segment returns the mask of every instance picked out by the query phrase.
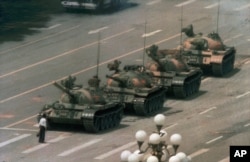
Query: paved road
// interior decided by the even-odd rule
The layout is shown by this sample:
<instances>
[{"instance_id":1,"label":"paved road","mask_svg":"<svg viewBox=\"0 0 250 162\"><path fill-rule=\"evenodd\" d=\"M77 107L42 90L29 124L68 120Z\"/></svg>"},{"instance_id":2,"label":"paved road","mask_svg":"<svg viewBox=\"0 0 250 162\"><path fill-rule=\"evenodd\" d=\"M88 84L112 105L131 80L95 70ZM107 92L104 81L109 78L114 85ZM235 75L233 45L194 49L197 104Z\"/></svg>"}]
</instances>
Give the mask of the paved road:
<instances>
[{"instance_id":1,"label":"paved road","mask_svg":"<svg viewBox=\"0 0 250 162\"><path fill-rule=\"evenodd\" d=\"M35 135L37 131L35 116L44 104L53 102L60 96L61 92L51 85L52 81L61 79L71 74L76 75L79 83L86 85L88 79L96 73L96 61L98 42L98 30L101 36L100 43L101 50L100 65L100 76L105 84L105 75L110 72L106 67L108 63L115 59L120 59L123 65L129 63L142 64L144 40L148 46L154 43L158 44L160 48L173 48L180 45L181 7L183 11L183 26L193 23L195 32L201 32L206 33L217 30L217 1L187 0L166 1L156 0L152 1L136 0L134 4L112 14L96 15L66 13L54 18L47 24L47 28L36 29L40 32L27 37L21 42L9 42L0 45L0 85L1 89L0 100L0 137L0 161L23 161L27 162L38 161L83 161L96 162L119 161L120 154L124 149L136 150L136 142L134 138L134 133L141 128L150 133L154 128L153 117L139 117L126 114L119 128L95 135L76 129L48 131L46 138L47 144L38 144ZM250 145L250 120L249 101L250 91L249 87L250 53L249 45L250 37L248 33L250 28L249 11L249 4L248 0L236 1L221 0L218 30L227 45L237 47L237 55L234 71L223 78L207 77L203 79L199 94L182 101L183 100L167 99L164 108L161 112L167 116L165 128L170 135L177 132L183 134L183 143L179 149L192 157L194 161L219 162L227 162L229 154L229 145Z\"/></svg>"}]
</instances>

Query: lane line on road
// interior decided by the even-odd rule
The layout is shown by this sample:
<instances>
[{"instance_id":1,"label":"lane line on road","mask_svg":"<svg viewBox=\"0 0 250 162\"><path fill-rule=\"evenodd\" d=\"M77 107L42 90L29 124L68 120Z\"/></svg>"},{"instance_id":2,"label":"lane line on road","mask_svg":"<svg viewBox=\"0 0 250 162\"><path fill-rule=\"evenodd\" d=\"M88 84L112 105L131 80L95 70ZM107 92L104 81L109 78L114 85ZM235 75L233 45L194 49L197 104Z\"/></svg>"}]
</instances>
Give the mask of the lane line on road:
<instances>
[{"instance_id":1,"label":"lane line on road","mask_svg":"<svg viewBox=\"0 0 250 162\"><path fill-rule=\"evenodd\" d=\"M204 153L209 151L209 149L201 149L187 156L191 156L189 157L193 158Z\"/></svg>"},{"instance_id":2,"label":"lane line on road","mask_svg":"<svg viewBox=\"0 0 250 162\"><path fill-rule=\"evenodd\" d=\"M17 137L11 139L4 142L1 142L0 144L0 148L7 145L22 139L27 137L31 135L32 134L24 134L22 135L21 135Z\"/></svg>"},{"instance_id":3,"label":"lane line on road","mask_svg":"<svg viewBox=\"0 0 250 162\"><path fill-rule=\"evenodd\" d=\"M208 144L209 144L218 140L224 137L222 136L218 136L220 137L217 137L205 143Z\"/></svg>"},{"instance_id":4,"label":"lane line on road","mask_svg":"<svg viewBox=\"0 0 250 162\"><path fill-rule=\"evenodd\" d=\"M158 3L162 1L163 0L153 0L155 1L151 1L147 3L145 4L147 5L153 5Z\"/></svg>"},{"instance_id":5,"label":"lane line on road","mask_svg":"<svg viewBox=\"0 0 250 162\"><path fill-rule=\"evenodd\" d=\"M147 37L152 36L162 31L160 28L159 30L158 30L148 33L143 34L142 37Z\"/></svg>"},{"instance_id":6,"label":"lane line on road","mask_svg":"<svg viewBox=\"0 0 250 162\"><path fill-rule=\"evenodd\" d=\"M247 95L250 94L250 91L248 91L244 93L235 97L238 99Z\"/></svg>"},{"instance_id":7,"label":"lane line on road","mask_svg":"<svg viewBox=\"0 0 250 162\"><path fill-rule=\"evenodd\" d=\"M49 143L54 143L64 139L68 137L66 136L61 136L57 137L48 141L45 143L37 145L22 152L22 153L26 154L36 151L45 147L49 145Z\"/></svg>"},{"instance_id":8,"label":"lane line on road","mask_svg":"<svg viewBox=\"0 0 250 162\"><path fill-rule=\"evenodd\" d=\"M63 56L69 55L74 53L75 52L79 51L81 49L89 47L94 45L98 43L98 41L97 41L90 43L79 47L65 52L60 54L46 59L35 63L24 67L17 70L15 70L11 72L1 75L0 78L2 78L16 73L33 67L50 61L54 60ZM115 34L109 37L105 38L99 41L103 41L108 40L113 38L127 33L135 29L133 28L130 29L116 34Z\"/></svg>"},{"instance_id":9,"label":"lane line on road","mask_svg":"<svg viewBox=\"0 0 250 162\"><path fill-rule=\"evenodd\" d=\"M8 130L21 131L25 131L36 132L39 130L37 129L30 129L16 128L9 128L4 127L0 128L0 130Z\"/></svg>"},{"instance_id":10,"label":"lane line on road","mask_svg":"<svg viewBox=\"0 0 250 162\"><path fill-rule=\"evenodd\" d=\"M179 7L186 5L187 5L196 1L197 0L188 0L184 2L176 5L174 6Z\"/></svg>"},{"instance_id":11,"label":"lane line on road","mask_svg":"<svg viewBox=\"0 0 250 162\"><path fill-rule=\"evenodd\" d=\"M229 157L227 157L223 159L218 162L229 162Z\"/></svg>"},{"instance_id":12,"label":"lane line on road","mask_svg":"<svg viewBox=\"0 0 250 162\"><path fill-rule=\"evenodd\" d=\"M49 145L48 143L42 143L38 145L24 151L22 153L26 154L36 151L45 147Z\"/></svg>"},{"instance_id":13,"label":"lane line on road","mask_svg":"<svg viewBox=\"0 0 250 162\"><path fill-rule=\"evenodd\" d=\"M133 146L137 144L136 142L132 142L128 143L118 148L106 153L94 158L95 159L101 160L106 158L116 153L123 151L128 148Z\"/></svg>"},{"instance_id":14,"label":"lane line on road","mask_svg":"<svg viewBox=\"0 0 250 162\"><path fill-rule=\"evenodd\" d=\"M250 3L245 5L244 5L233 10L238 11L239 11L250 7Z\"/></svg>"},{"instance_id":15,"label":"lane line on road","mask_svg":"<svg viewBox=\"0 0 250 162\"><path fill-rule=\"evenodd\" d=\"M173 124L169 126L164 128L163 130L166 130L174 127L178 125L178 123L174 123L176 124Z\"/></svg>"},{"instance_id":16,"label":"lane line on road","mask_svg":"<svg viewBox=\"0 0 250 162\"><path fill-rule=\"evenodd\" d=\"M206 113L215 109L217 109L217 107L212 107L208 109L198 114L200 114L201 115Z\"/></svg>"},{"instance_id":17,"label":"lane line on road","mask_svg":"<svg viewBox=\"0 0 250 162\"><path fill-rule=\"evenodd\" d=\"M214 4L209 5L203 8L210 9L218 6L218 3L214 3Z\"/></svg>"},{"instance_id":18,"label":"lane line on road","mask_svg":"<svg viewBox=\"0 0 250 162\"><path fill-rule=\"evenodd\" d=\"M37 116L37 115L38 114L34 115L19 121L9 125L8 125L3 128L8 128L14 126L18 124L23 123L23 122L33 118Z\"/></svg>"},{"instance_id":19,"label":"lane line on road","mask_svg":"<svg viewBox=\"0 0 250 162\"><path fill-rule=\"evenodd\" d=\"M38 87L34 88L24 92L8 98L1 100L0 103L3 103L11 100L21 96L32 92L48 86L54 83L52 82L48 82L50 83L47 83ZM122 54L119 56L103 62L99 64L99 66L104 65L108 63L117 59L119 59L133 54L140 51L145 50L143 49L145 48L141 48L134 50L130 52L123 54ZM179 34L176 34L167 38L154 43L155 45L156 43L156 45L167 41L175 38L180 36L180 32ZM87 68L72 74L72 76L74 76L82 73L92 69L96 68L96 65L93 66L88 68ZM69 76L64 76L66 77L63 77L57 80L61 80L64 79ZM145 47L146 48L150 47L152 45L149 45ZM107 39L102 39L105 40Z\"/></svg>"},{"instance_id":20,"label":"lane line on road","mask_svg":"<svg viewBox=\"0 0 250 162\"><path fill-rule=\"evenodd\" d=\"M240 34L237 34L239 35L236 35L232 37L225 40L224 41L224 42L228 42L232 40L240 37L244 35Z\"/></svg>"},{"instance_id":21,"label":"lane line on road","mask_svg":"<svg viewBox=\"0 0 250 162\"><path fill-rule=\"evenodd\" d=\"M243 126L246 127L250 126L250 123L246 124Z\"/></svg>"},{"instance_id":22,"label":"lane line on road","mask_svg":"<svg viewBox=\"0 0 250 162\"><path fill-rule=\"evenodd\" d=\"M4 51L0 52L0 54L6 53L20 48L23 47L36 43L40 41L45 40L47 39L63 33L73 30L81 26L79 25L72 27L68 29L64 30L54 34L49 35L40 39L25 43L25 44L11 48Z\"/></svg>"},{"instance_id":23,"label":"lane line on road","mask_svg":"<svg viewBox=\"0 0 250 162\"><path fill-rule=\"evenodd\" d=\"M88 34L93 34L97 33L101 31L109 28L110 27L107 26L97 29L89 31Z\"/></svg>"},{"instance_id":24,"label":"lane line on road","mask_svg":"<svg viewBox=\"0 0 250 162\"><path fill-rule=\"evenodd\" d=\"M96 139L92 140L88 142L81 145L75 147L69 150L63 152L58 155L59 156L66 156L71 154L82 149L90 146L103 140L101 139Z\"/></svg>"},{"instance_id":25,"label":"lane line on road","mask_svg":"<svg viewBox=\"0 0 250 162\"><path fill-rule=\"evenodd\" d=\"M212 79L208 77L204 79L201 81L203 83Z\"/></svg>"}]
</instances>

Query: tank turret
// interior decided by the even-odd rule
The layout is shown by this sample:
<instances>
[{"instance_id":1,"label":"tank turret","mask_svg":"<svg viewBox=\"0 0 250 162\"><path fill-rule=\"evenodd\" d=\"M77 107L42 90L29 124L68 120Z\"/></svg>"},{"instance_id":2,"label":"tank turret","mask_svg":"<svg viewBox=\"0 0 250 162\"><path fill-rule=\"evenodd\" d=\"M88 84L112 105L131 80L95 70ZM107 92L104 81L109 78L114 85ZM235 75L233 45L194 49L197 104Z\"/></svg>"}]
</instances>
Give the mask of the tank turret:
<instances>
[{"instance_id":1,"label":"tank turret","mask_svg":"<svg viewBox=\"0 0 250 162\"><path fill-rule=\"evenodd\" d=\"M152 76L155 83L161 85L167 89L167 94L172 95L173 95L178 98L185 98L193 94L198 92L199 90L201 80L202 72L199 68L192 68L187 65L182 57L179 50L158 50L158 46L154 45L152 45L152 46L146 49L146 54L153 60L149 60L147 63L146 69L152 72L153 76Z\"/></svg>"},{"instance_id":2,"label":"tank turret","mask_svg":"<svg viewBox=\"0 0 250 162\"><path fill-rule=\"evenodd\" d=\"M229 47L225 45L224 44L221 38L218 33L212 32L205 36L204 37L202 33L194 34L192 25L190 25L186 27L181 30L186 34L187 38L184 40L182 49L184 50L183 55L187 61L188 64L192 66L199 67L206 73L211 73L216 76L222 76L227 73L233 70L234 66L235 57L236 49L233 47Z\"/></svg>"},{"instance_id":3,"label":"tank turret","mask_svg":"<svg viewBox=\"0 0 250 162\"><path fill-rule=\"evenodd\" d=\"M165 98L165 90L160 86L153 85L150 76L150 74L145 71L145 67L138 65L128 65L124 66L123 70L120 70L118 65L116 68L110 68L112 64L117 64L115 63L120 61L113 61L115 62L108 65L109 70L116 71L112 74L107 76L107 82L105 90L108 95L114 100L111 100L115 102L119 101L125 104L125 110L134 111L138 115L142 115L142 116L154 114L157 111L162 108Z\"/></svg>"},{"instance_id":4,"label":"tank turret","mask_svg":"<svg viewBox=\"0 0 250 162\"><path fill-rule=\"evenodd\" d=\"M103 90L99 86L100 81L96 75L88 81L89 85L87 88L82 88L82 86L72 86L72 84L64 84L72 78L71 76L59 82L54 82L54 85L58 88L63 92L59 100L51 104L46 104L38 115L38 120L42 114L46 112L47 116L48 125L53 128L57 124L68 124L83 125L83 128L88 132L97 132L101 131L115 127L119 125L122 117L124 106L119 102L111 102ZM74 81L77 79L73 79Z\"/></svg>"}]
</instances>

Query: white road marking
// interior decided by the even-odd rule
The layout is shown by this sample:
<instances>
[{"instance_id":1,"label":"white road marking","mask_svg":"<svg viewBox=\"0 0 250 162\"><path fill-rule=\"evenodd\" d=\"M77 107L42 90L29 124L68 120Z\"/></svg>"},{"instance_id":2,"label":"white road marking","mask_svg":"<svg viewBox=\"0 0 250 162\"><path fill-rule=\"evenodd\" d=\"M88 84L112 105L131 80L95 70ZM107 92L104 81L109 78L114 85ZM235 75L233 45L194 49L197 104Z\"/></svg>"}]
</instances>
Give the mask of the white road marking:
<instances>
[{"instance_id":1,"label":"white road marking","mask_svg":"<svg viewBox=\"0 0 250 162\"><path fill-rule=\"evenodd\" d=\"M40 144L31 148L24 151L22 153L26 154L36 151L45 147L49 145L48 143L44 143Z\"/></svg>"},{"instance_id":2,"label":"white road marking","mask_svg":"<svg viewBox=\"0 0 250 162\"><path fill-rule=\"evenodd\" d=\"M250 41L250 39L247 39L247 41Z\"/></svg>"},{"instance_id":3,"label":"white road marking","mask_svg":"<svg viewBox=\"0 0 250 162\"><path fill-rule=\"evenodd\" d=\"M114 154L122 151L128 148L137 144L136 142L131 142L129 143L128 143L118 148L106 153L94 158L95 159L101 160L106 158Z\"/></svg>"},{"instance_id":4,"label":"white road marking","mask_svg":"<svg viewBox=\"0 0 250 162\"><path fill-rule=\"evenodd\" d=\"M17 137L11 139L4 142L1 142L0 144L0 148L7 145L22 139L27 137L31 135L32 134L24 134L22 135L21 135Z\"/></svg>"},{"instance_id":5,"label":"white road marking","mask_svg":"<svg viewBox=\"0 0 250 162\"><path fill-rule=\"evenodd\" d=\"M94 30L89 31L88 34L93 34L97 33L101 31L109 28L110 27L107 26Z\"/></svg>"},{"instance_id":6,"label":"white road marking","mask_svg":"<svg viewBox=\"0 0 250 162\"><path fill-rule=\"evenodd\" d=\"M169 126L164 128L163 130L165 130L175 127L177 124L178 126L178 123L174 123L176 124L173 124Z\"/></svg>"},{"instance_id":7,"label":"white road marking","mask_svg":"<svg viewBox=\"0 0 250 162\"><path fill-rule=\"evenodd\" d=\"M235 11L239 11L250 7L250 3L245 5L244 5L235 9Z\"/></svg>"},{"instance_id":8,"label":"white road marking","mask_svg":"<svg viewBox=\"0 0 250 162\"><path fill-rule=\"evenodd\" d=\"M38 122L37 124L33 125L35 127L39 127L39 126Z\"/></svg>"},{"instance_id":9,"label":"white road marking","mask_svg":"<svg viewBox=\"0 0 250 162\"><path fill-rule=\"evenodd\" d=\"M229 157L227 157L223 159L218 162L229 162Z\"/></svg>"},{"instance_id":10,"label":"white road marking","mask_svg":"<svg viewBox=\"0 0 250 162\"><path fill-rule=\"evenodd\" d=\"M153 5L162 1L163 0L153 0L155 1L151 1L147 3L145 4L147 5Z\"/></svg>"},{"instance_id":11,"label":"white road marking","mask_svg":"<svg viewBox=\"0 0 250 162\"><path fill-rule=\"evenodd\" d=\"M38 150L43 148L49 145L49 143L54 143L64 139L68 137L66 136L61 136L57 137L48 141L47 142L47 143L40 144L26 150L21 153L23 153L27 154Z\"/></svg>"},{"instance_id":12,"label":"white road marking","mask_svg":"<svg viewBox=\"0 0 250 162\"><path fill-rule=\"evenodd\" d=\"M0 130L8 130L21 131L25 131L36 132L39 130L37 129L29 129L15 128L9 128L4 127L0 128Z\"/></svg>"},{"instance_id":13,"label":"white road marking","mask_svg":"<svg viewBox=\"0 0 250 162\"><path fill-rule=\"evenodd\" d=\"M75 147L69 150L65 151L58 155L59 156L66 156L71 154L82 149L90 146L103 140L101 139L94 139L96 140L92 140L88 142L81 145Z\"/></svg>"},{"instance_id":14,"label":"white road marking","mask_svg":"<svg viewBox=\"0 0 250 162\"><path fill-rule=\"evenodd\" d=\"M203 83L212 79L208 77L204 79L203 78L202 83Z\"/></svg>"},{"instance_id":15,"label":"white road marking","mask_svg":"<svg viewBox=\"0 0 250 162\"><path fill-rule=\"evenodd\" d=\"M188 0L184 2L176 5L174 6L179 7L186 5L187 5L196 1L197 0Z\"/></svg>"},{"instance_id":16,"label":"white road marking","mask_svg":"<svg viewBox=\"0 0 250 162\"><path fill-rule=\"evenodd\" d=\"M94 45L98 43L98 41L94 42L93 42L82 46L71 50L49 58L38 62L24 67L14 71L10 72L6 74L1 75L0 78L2 78L16 73L33 67L39 65L53 60L61 57L64 56L71 54L81 49L89 47ZM116 34L115 34L109 37L105 38L100 41L103 41L108 40L118 36L122 35L131 31L135 29L133 28L130 29Z\"/></svg>"},{"instance_id":17,"label":"white road marking","mask_svg":"<svg viewBox=\"0 0 250 162\"><path fill-rule=\"evenodd\" d=\"M201 149L187 156L191 156L189 157L193 158L204 153L209 151L209 149Z\"/></svg>"},{"instance_id":18,"label":"white road marking","mask_svg":"<svg viewBox=\"0 0 250 162\"><path fill-rule=\"evenodd\" d=\"M9 125L8 125L3 128L8 128L14 126L18 124L23 123L23 122L33 118L37 116L37 115L38 114L34 115L19 121Z\"/></svg>"},{"instance_id":19,"label":"white road marking","mask_svg":"<svg viewBox=\"0 0 250 162\"><path fill-rule=\"evenodd\" d=\"M247 95L250 94L250 91L248 91L243 94L236 96L237 100L238 99Z\"/></svg>"},{"instance_id":20,"label":"white road marking","mask_svg":"<svg viewBox=\"0 0 250 162\"><path fill-rule=\"evenodd\" d=\"M250 61L248 61L243 64L249 64L250 62Z\"/></svg>"},{"instance_id":21,"label":"white road marking","mask_svg":"<svg viewBox=\"0 0 250 162\"><path fill-rule=\"evenodd\" d=\"M209 9L213 8L219 5L217 4L219 3L216 3L212 4L208 6L207 6L203 8Z\"/></svg>"},{"instance_id":22,"label":"white road marking","mask_svg":"<svg viewBox=\"0 0 250 162\"><path fill-rule=\"evenodd\" d=\"M7 49L8 50L2 51L0 53L1 54L6 53L20 48L33 44L43 40L46 40L47 39L63 33L73 30L79 27L81 25L76 25L78 26L75 26L65 30L59 32L51 35L49 35L40 39L26 43L22 45Z\"/></svg>"},{"instance_id":23,"label":"white road marking","mask_svg":"<svg viewBox=\"0 0 250 162\"><path fill-rule=\"evenodd\" d=\"M218 136L220 137L217 137L205 143L208 144L209 144L218 140L224 137L222 136Z\"/></svg>"},{"instance_id":24,"label":"white road marking","mask_svg":"<svg viewBox=\"0 0 250 162\"><path fill-rule=\"evenodd\" d=\"M147 37L155 35L157 33L161 32L163 30L158 30L148 33L142 35L142 37Z\"/></svg>"},{"instance_id":25,"label":"white road marking","mask_svg":"<svg viewBox=\"0 0 250 162\"><path fill-rule=\"evenodd\" d=\"M200 114L201 115L206 113L212 110L217 109L217 107L212 107L208 109L198 114Z\"/></svg>"},{"instance_id":26,"label":"white road marking","mask_svg":"<svg viewBox=\"0 0 250 162\"><path fill-rule=\"evenodd\" d=\"M59 26L61 26L61 24L56 24L47 28L49 30L55 28Z\"/></svg>"},{"instance_id":27,"label":"white road marking","mask_svg":"<svg viewBox=\"0 0 250 162\"><path fill-rule=\"evenodd\" d=\"M246 124L243 126L246 127L250 126L250 123Z\"/></svg>"},{"instance_id":28,"label":"white road marking","mask_svg":"<svg viewBox=\"0 0 250 162\"><path fill-rule=\"evenodd\" d=\"M48 86L54 83L52 82L48 82L50 83L47 83L38 87L34 88L24 92L8 98L1 100L0 103L3 103L16 98L21 96L32 92ZM99 64L99 66L103 65L115 60L115 59L119 59L133 54L142 50L145 50L143 49L145 48L141 48L134 50L130 52L123 54L122 54L119 56L106 61ZM180 32L179 34L176 34L170 37L159 41L154 43L155 45L156 43L156 45L167 41L175 38L180 36ZM90 67L77 72L72 74L72 76L74 76L82 73L92 69L96 68L96 64L95 66ZM65 78L69 76L65 76L65 77L58 79L59 80L65 79ZM149 45L145 47L146 49L147 48L151 45ZM109 39L111 37L104 39L103 40ZM133 30L135 29L130 29Z\"/></svg>"},{"instance_id":29,"label":"white road marking","mask_svg":"<svg viewBox=\"0 0 250 162\"><path fill-rule=\"evenodd\" d=\"M241 34L239 34L237 35L232 37L225 40L224 41L224 42L228 42L232 40L240 37L244 35Z\"/></svg>"}]
</instances>

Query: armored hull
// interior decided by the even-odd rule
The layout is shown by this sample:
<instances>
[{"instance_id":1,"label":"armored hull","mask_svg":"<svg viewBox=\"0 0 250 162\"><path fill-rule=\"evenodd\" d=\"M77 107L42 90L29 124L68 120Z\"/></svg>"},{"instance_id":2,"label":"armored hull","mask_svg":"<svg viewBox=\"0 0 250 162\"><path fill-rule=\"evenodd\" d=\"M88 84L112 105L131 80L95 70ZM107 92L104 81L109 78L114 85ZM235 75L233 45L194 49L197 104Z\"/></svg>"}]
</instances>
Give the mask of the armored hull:
<instances>
[{"instance_id":1,"label":"armored hull","mask_svg":"<svg viewBox=\"0 0 250 162\"><path fill-rule=\"evenodd\" d=\"M148 55L152 60L148 61L146 68L148 70L152 72L153 76L154 83L159 84L166 88L167 90L167 94L173 96L177 98L185 98L189 96L198 92L199 90L202 76L202 72L199 68L189 67L182 58L178 50L158 50L157 46L154 45L152 46L146 50Z\"/></svg>"},{"instance_id":2,"label":"armored hull","mask_svg":"<svg viewBox=\"0 0 250 162\"><path fill-rule=\"evenodd\" d=\"M185 49L185 52L184 50L183 55L185 59L190 66L199 67L203 70L203 72L207 74L211 74L215 76L222 76L228 73L234 69L235 55L236 51L234 47L226 47L225 50L215 51L209 50L205 51L199 50L191 50Z\"/></svg>"},{"instance_id":3,"label":"armored hull","mask_svg":"<svg viewBox=\"0 0 250 162\"><path fill-rule=\"evenodd\" d=\"M234 66L236 50L234 47L231 47L224 45L218 33L213 33L215 32L209 33L206 37L201 34L194 34L192 24L187 27L182 29L183 33L184 31L188 37L184 40L183 45L183 55L189 65L196 67L200 67L203 71L205 73L209 73L216 76L222 76L233 70Z\"/></svg>"},{"instance_id":4,"label":"armored hull","mask_svg":"<svg viewBox=\"0 0 250 162\"><path fill-rule=\"evenodd\" d=\"M78 88L69 89L63 85L59 83L55 82L55 85L59 88L64 92L59 100L53 103L54 104L49 104L45 105L39 114L38 119L40 118L41 114L45 113L47 116L48 128L52 128L59 124L63 124L82 125L84 130L88 132L96 133L102 131L116 127L119 125L123 114L124 106L118 102L111 102L106 98L104 92L100 88L96 87L83 88L77 87Z\"/></svg>"},{"instance_id":5,"label":"armored hull","mask_svg":"<svg viewBox=\"0 0 250 162\"><path fill-rule=\"evenodd\" d=\"M125 104L125 110L134 111L136 115L145 116L151 115L160 110L163 106L165 99L165 90L160 86L156 86L152 85L152 81L148 74L144 72L142 66L132 65L126 65L123 70L115 73L109 76L108 75L107 84L105 91L110 99L111 97L113 102L117 102L119 101Z\"/></svg>"}]
</instances>

